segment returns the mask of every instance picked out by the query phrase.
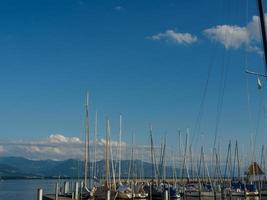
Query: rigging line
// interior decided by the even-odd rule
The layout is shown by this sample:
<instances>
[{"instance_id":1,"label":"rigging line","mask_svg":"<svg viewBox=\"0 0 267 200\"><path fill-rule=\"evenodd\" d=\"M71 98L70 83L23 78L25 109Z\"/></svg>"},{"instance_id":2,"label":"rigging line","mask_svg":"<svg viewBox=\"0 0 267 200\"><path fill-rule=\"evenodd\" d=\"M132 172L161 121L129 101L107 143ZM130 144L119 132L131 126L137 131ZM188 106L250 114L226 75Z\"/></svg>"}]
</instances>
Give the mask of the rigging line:
<instances>
[{"instance_id":1,"label":"rigging line","mask_svg":"<svg viewBox=\"0 0 267 200\"><path fill-rule=\"evenodd\" d=\"M252 159L256 158L255 157L256 147L255 142L256 144L256 140L259 130L259 129L261 118L262 110L264 99L264 90L260 90L260 96L259 103L258 112L256 126L256 131L254 135L254 139L253 143L254 142L252 154Z\"/></svg>"},{"instance_id":2,"label":"rigging line","mask_svg":"<svg viewBox=\"0 0 267 200\"><path fill-rule=\"evenodd\" d=\"M211 47L212 56L208 67L208 73L204 87L204 88L201 100L199 107L199 109L196 120L195 125L193 131L192 140L192 144L198 141L199 139L199 134L198 134L196 133L200 132L202 118L203 116L205 104L205 102L207 95L208 88L211 76L214 65L214 61L218 50L219 45L215 45L215 49L213 45ZM195 141L195 135L197 134L197 137Z\"/></svg>"},{"instance_id":3,"label":"rigging line","mask_svg":"<svg viewBox=\"0 0 267 200\"><path fill-rule=\"evenodd\" d=\"M201 123L204 111L205 102L207 94L208 87L210 80L211 75L213 68L215 58L218 51L219 45L220 44L216 44L211 46L211 50L212 54L209 65L208 66L208 76L207 76L204 88L203 93L200 104L195 123L193 130L192 138L191 140L191 144L194 144L198 142L199 138L199 134L196 134L201 131ZM223 1L219 1L219 6L217 7L220 7L219 11L221 11L225 9L222 9L224 4ZM220 17L224 16L224 14L220 12L218 12ZM197 135L197 138L194 136Z\"/></svg>"},{"instance_id":4,"label":"rigging line","mask_svg":"<svg viewBox=\"0 0 267 200\"><path fill-rule=\"evenodd\" d=\"M201 100L201 102L199 108L199 112L198 112L195 124L193 131L192 142L190 143L193 143L195 138L195 136L197 134L197 136L196 142L197 142L199 138L199 133L198 135L197 132L199 132L200 131L201 123L204 111L205 102L207 94L208 87L210 80L214 64L213 65L215 58L218 47L218 45L214 46L216 47L214 51L212 49L212 58L208 68L208 72L204 88L203 94Z\"/></svg>"},{"instance_id":5,"label":"rigging line","mask_svg":"<svg viewBox=\"0 0 267 200\"><path fill-rule=\"evenodd\" d=\"M213 148L217 147L216 146L218 134L218 130L221 117L222 107L223 103L224 93L226 82L227 69L226 71L227 65L225 63L226 50L224 50L223 57L222 71L220 81L220 88L218 98L217 108L216 119L215 130L215 134Z\"/></svg>"},{"instance_id":6,"label":"rigging line","mask_svg":"<svg viewBox=\"0 0 267 200\"><path fill-rule=\"evenodd\" d=\"M216 119L215 130L215 134L213 148L217 147L216 146L218 134L219 126L221 119L222 110L224 99L225 90L226 86L226 81L227 79L229 66L231 58L231 53L230 55L227 60L226 57L226 49L224 49L223 55L222 72L220 82L220 88L218 100L217 109ZM231 36L229 39L231 44L231 42L233 38ZM225 33L225 40L227 36ZM230 12L229 15L227 16L230 16Z\"/></svg>"},{"instance_id":7,"label":"rigging line","mask_svg":"<svg viewBox=\"0 0 267 200\"><path fill-rule=\"evenodd\" d=\"M245 76L246 86L247 103L248 108L248 112L249 128L250 129L249 132L251 133L253 129L253 127L252 123L253 119L251 107L251 102L249 86L249 82L248 75ZM248 54L246 50L244 52L244 59L245 61L244 66L244 70L246 70L246 68L248 65ZM249 2L250 1L246 0L246 14L245 12L246 18L246 25L248 22L248 14Z\"/></svg>"},{"instance_id":8,"label":"rigging line","mask_svg":"<svg viewBox=\"0 0 267 200\"><path fill-rule=\"evenodd\" d=\"M223 66L221 79L223 79L221 85L222 83L221 88L219 93L219 97L217 107L216 123L215 130L214 147L215 148L217 140L218 134L219 125L221 120L222 106L223 106L226 83L228 71L228 67L230 62L230 56L228 59L226 65L225 62L225 51L227 50L224 50L223 61ZM230 42L231 42L233 38L231 36L230 38ZM225 40L226 38L227 37L225 33ZM228 18L230 15L229 13Z\"/></svg>"}]
</instances>

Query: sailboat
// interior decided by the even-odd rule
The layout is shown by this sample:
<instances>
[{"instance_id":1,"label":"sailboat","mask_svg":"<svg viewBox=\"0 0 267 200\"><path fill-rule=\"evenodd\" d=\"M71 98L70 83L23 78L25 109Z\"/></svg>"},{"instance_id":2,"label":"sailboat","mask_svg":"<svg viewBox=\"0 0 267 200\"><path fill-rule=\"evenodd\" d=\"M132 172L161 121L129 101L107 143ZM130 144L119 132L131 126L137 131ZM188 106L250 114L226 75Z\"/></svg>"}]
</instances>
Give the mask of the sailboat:
<instances>
[{"instance_id":1,"label":"sailboat","mask_svg":"<svg viewBox=\"0 0 267 200\"><path fill-rule=\"evenodd\" d=\"M109 120L107 120L106 125L106 132L105 149L105 177L104 184L96 188L96 190L94 194L94 197L97 199L106 199L108 195L108 199L110 199L110 189L111 189L109 181L109 135L108 137L109 129Z\"/></svg>"},{"instance_id":2,"label":"sailboat","mask_svg":"<svg viewBox=\"0 0 267 200\"><path fill-rule=\"evenodd\" d=\"M89 137L90 139L89 130L89 109L88 111L89 103L89 93L86 94L85 111L85 151L84 168L84 181L82 185L82 197L85 198L92 197L94 194L94 189L90 189L91 185L91 181L90 170L88 166L88 162L90 165L90 161L89 156L90 156L89 145ZM88 176L89 178L89 186L88 183Z\"/></svg>"},{"instance_id":3,"label":"sailboat","mask_svg":"<svg viewBox=\"0 0 267 200\"><path fill-rule=\"evenodd\" d=\"M112 148L110 144L110 122L107 118L106 126L105 155L105 176L104 185L101 186L96 188L96 190L94 194L95 199L131 199L132 197L132 192L130 188L127 185L119 184L117 188L116 184L114 169L112 173L113 183L111 183L110 178L111 178L110 173L110 157L112 157ZM111 158L111 163L113 166L113 162Z\"/></svg>"}]
</instances>

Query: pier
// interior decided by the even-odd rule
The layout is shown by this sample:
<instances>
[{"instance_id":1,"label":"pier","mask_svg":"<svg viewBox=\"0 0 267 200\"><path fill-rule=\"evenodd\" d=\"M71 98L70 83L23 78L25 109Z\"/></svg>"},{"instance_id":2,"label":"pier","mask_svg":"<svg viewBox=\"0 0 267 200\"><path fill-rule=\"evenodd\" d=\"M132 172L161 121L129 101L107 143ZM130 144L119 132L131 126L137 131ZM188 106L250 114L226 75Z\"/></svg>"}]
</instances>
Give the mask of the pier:
<instances>
[{"instance_id":1,"label":"pier","mask_svg":"<svg viewBox=\"0 0 267 200\"><path fill-rule=\"evenodd\" d=\"M75 198L73 198L59 195L57 199L55 196L55 194L47 194L45 195L44 195L42 200L70 200Z\"/></svg>"}]
</instances>

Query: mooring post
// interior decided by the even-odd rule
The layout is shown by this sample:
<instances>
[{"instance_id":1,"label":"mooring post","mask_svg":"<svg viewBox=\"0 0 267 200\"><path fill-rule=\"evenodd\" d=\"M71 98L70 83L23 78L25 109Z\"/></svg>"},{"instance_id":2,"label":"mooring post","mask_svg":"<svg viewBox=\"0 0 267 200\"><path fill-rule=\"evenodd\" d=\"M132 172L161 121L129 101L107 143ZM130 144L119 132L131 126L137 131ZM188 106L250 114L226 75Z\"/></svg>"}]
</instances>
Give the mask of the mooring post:
<instances>
[{"instance_id":1,"label":"mooring post","mask_svg":"<svg viewBox=\"0 0 267 200\"><path fill-rule=\"evenodd\" d=\"M68 194L69 192L69 183L70 182L66 181L64 183L64 194Z\"/></svg>"},{"instance_id":2,"label":"mooring post","mask_svg":"<svg viewBox=\"0 0 267 200\"><path fill-rule=\"evenodd\" d=\"M38 187L37 194L37 198L38 200L42 200L43 198L43 190L39 188Z\"/></svg>"},{"instance_id":3,"label":"mooring post","mask_svg":"<svg viewBox=\"0 0 267 200\"><path fill-rule=\"evenodd\" d=\"M79 183L77 182L75 182L75 200L78 200L79 194Z\"/></svg>"},{"instance_id":4,"label":"mooring post","mask_svg":"<svg viewBox=\"0 0 267 200\"><path fill-rule=\"evenodd\" d=\"M109 188L106 192L106 196L105 200L110 200L110 192Z\"/></svg>"},{"instance_id":5,"label":"mooring post","mask_svg":"<svg viewBox=\"0 0 267 200\"><path fill-rule=\"evenodd\" d=\"M169 192L168 188L167 187L166 189L167 185L165 182L164 185L163 198L161 199L165 200L169 200Z\"/></svg>"},{"instance_id":6,"label":"mooring post","mask_svg":"<svg viewBox=\"0 0 267 200\"><path fill-rule=\"evenodd\" d=\"M135 185L132 180L131 185L132 183L131 187L132 193L131 191L132 199L133 200L134 200L134 197Z\"/></svg>"},{"instance_id":7,"label":"mooring post","mask_svg":"<svg viewBox=\"0 0 267 200\"><path fill-rule=\"evenodd\" d=\"M71 199L74 200L75 196L74 192L70 193L72 194Z\"/></svg>"},{"instance_id":8,"label":"mooring post","mask_svg":"<svg viewBox=\"0 0 267 200\"><path fill-rule=\"evenodd\" d=\"M168 184L168 199L171 199L170 194L171 196L170 185L170 184Z\"/></svg>"},{"instance_id":9,"label":"mooring post","mask_svg":"<svg viewBox=\"0 0 267 200\"><path fill-rule=\"evenodd\" d=\"M150 188L149 193L149 199L152 200L152 183L153 182L149 183L149 190Z\"/></svg>"},{"instance_id":10,"label":"mooring post","mask_svg":"<svg viewBox=\"0 0 267 200\"><path fill-rule=\"evenodd\" d=\"M82 199L83 190L84 186L84 182L82 181L81 180L80 187L80 199Z\"/></svg>"},{"instance_id":11,"label":"mooring post","mask_svg":"<svg viewBox=\"0 0 267 200\"><path fill-rule=\"evenodd\" d=\"M169 194L168 190L164 190L163 199L164 200L169 200Z\"/></svg>"},{"instance_id":12,"label":"mooring post","mask_svg":"<svg viewBox=\"0 0 267 200\"><path fill-rule=\"evenodd\" d=\"M59 189L59 185L60 184L56 183L55 194L55 200L58 200L58 195Z\"/></svg>"}]
</instances>

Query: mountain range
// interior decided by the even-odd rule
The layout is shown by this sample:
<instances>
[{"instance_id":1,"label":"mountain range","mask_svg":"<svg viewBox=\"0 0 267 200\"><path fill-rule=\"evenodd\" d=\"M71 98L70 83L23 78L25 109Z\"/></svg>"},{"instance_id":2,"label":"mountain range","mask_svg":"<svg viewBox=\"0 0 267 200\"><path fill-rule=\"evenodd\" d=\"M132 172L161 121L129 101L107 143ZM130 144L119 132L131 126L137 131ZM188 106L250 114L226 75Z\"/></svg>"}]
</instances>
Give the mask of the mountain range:
<instances>
[{"instance_id":1,"label":"mountain range","mask_svg":"<svg viewBox=\"0 0 267 200\"><path fill-rule=\"evenodd\" d=\"M66 178L77 178L83 176L84 162L79 160L74 159L70 159L61 161L49 160L31 160L26 158L20 157L0 157L0 179L31 178L59 178L57 177ZM121 160L121 177L127 178L129 174L133 177L152 177L152 164L138 160L130 161L132 160ZM101 177L105 171L105 162L102 160L96 162L97 177ZM172 167L166 166L166 177L172 177L174 171ZM118 175L118 162L113 168L110 160L110 170L112 173L113 169ZM90 163L90 168L92 171L92 163ZM176 173L180 173L178 169L176 169Z\"/></svg>"}]
</instances>

